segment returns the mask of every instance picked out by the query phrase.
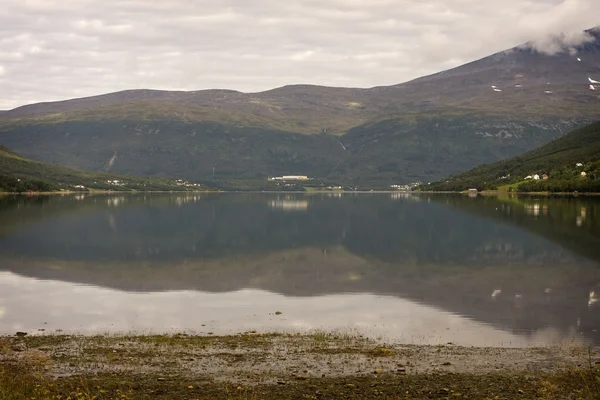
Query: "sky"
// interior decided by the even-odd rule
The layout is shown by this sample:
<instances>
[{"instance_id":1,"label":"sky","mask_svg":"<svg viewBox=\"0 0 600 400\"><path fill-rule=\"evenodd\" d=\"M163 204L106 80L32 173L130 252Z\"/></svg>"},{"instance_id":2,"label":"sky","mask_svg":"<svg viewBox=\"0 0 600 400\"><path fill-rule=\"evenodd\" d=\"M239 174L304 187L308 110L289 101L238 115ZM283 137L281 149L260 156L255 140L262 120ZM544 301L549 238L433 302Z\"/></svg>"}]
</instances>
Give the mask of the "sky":
<instances>
[{"instance_id":1,"label":"sky","mask_svg":"<svg viewBox=\"0 0 600 400\"><path fill-rule=\"evenodd\" d=\"M397 84L417 77L447 69L532 40L541 51L554 52L561 49L548 40L548 35L563 33L568 46L586 40L581 31L599 25L600 6L595 0L213 0L2 0L0 11L0 110L43 101L52 101L138 88L173 90L196 90L218 88L255 92L290 84L311 84L352 87L368 87Z\"/></svg>"}]
</instances>

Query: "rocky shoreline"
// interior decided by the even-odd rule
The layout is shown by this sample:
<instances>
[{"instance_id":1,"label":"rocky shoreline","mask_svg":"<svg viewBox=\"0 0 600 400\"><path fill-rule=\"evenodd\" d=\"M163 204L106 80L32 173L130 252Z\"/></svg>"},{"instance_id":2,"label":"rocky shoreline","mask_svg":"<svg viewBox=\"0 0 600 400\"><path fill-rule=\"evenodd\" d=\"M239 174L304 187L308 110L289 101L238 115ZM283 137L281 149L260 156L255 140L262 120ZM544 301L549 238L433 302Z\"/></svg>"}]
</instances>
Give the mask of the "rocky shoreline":
<instances>
[{"instance_id":1,"label":"rocky shoreline","mask_svg":"<svg viewBox=\"0 0 600 400\"><path fill-rule=\"evenodd\" d=\"M238 335L217 337L181 334L171 335L118 335L114 336L24 335L0 338L0 398L96 399L129 398L250 399L419 398L532 398L555 399L572 398L593 399L600 395L600 349L571 346L518 349L461 347L451 343L441 346L386 344L356 336L322 333L306 335L292 334L261 334L248 332Z\"/></svg>"}]
</instances>

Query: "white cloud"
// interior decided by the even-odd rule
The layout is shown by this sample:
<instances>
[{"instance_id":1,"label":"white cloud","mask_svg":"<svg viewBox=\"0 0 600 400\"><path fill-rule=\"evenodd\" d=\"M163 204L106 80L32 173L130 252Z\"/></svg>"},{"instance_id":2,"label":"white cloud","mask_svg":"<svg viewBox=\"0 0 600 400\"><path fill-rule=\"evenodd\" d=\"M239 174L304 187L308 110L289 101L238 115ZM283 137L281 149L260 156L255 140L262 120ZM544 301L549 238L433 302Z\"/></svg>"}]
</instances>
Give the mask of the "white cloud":
<instances>
[{"instance_id":1,"label":"white cloud","mask_svg":"<svg viewBox=\"0 0 600 400\"><path fill-rule=\"evenodd\" d=\"M290 58L291 59L295 61L303 61L311 57L315 52L311 50L306 50L308 51L304 51L293 54Z\"/></svg>"},{"instance_id":2,"label":"white cloud","mask_svg":"<svg viewBox=\"0 0 600 400\"><path fill-rule=\"evenodd\" d=\"M585 32L573 32L569 33L549 36L527 43L527 45L541 52L551 55L567 51L572 55L576 54L575 46L595 40L592 36Z\"/></svg>"},{"instance_id":3,"label":"white cloud","mask_svg":"<svg viewBox=\"0 0 600 400\"><path fill-rule=\"evenodd\" d=\"M479 58L529 41L541 51L567 50L586 38L580 32L597 24L596 0L422 0L372 0L367 3L361 0L253 0L194 1L176 0L161 2L107 0L100 2L89 0L4 0L0 13L0 64L5 68L0 109L11 108L32 101L48 101L134 88L177 89L227 88L253 92L295 83L365 87L395 84ZM565 33L559 40L547 39L547 35Z\"/></svg>"}]
</instances>

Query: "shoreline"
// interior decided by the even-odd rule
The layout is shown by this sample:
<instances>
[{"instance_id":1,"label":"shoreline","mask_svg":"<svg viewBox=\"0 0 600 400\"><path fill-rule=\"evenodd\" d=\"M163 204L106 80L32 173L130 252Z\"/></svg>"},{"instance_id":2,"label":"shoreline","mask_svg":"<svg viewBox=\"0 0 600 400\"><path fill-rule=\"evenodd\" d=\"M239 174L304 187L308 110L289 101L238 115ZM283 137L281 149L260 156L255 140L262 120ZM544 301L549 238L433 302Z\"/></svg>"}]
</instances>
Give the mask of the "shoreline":
<instances>
[{"instance_id":1,"label":"shoreline","mask_svg":"<svg viewBox=\"0 0 600 400\"><path fill-rule=\"evenodd\" d=\"M106 190L93 190L91 191L61 191L39 192L0 192L0 195L11 196L42 196L67 195L86 194L84 195L107 194L160 194L171 193L175 194L188 193L221 193L218 191L203 190L185 191L146 191L126 190L122 191Z\"/></svg>"},{"instance_id":2,"label":"shoreline","mask_svg":"<svg viewBox=\"0 0 600 400\"><path fill-rule=\"evenodd\" d=\"M70 395L72 399L112 398L278 399L283 398L305 399L370 398L535 398L550 399L572 397L591 399L600 393L600 349L571 346L523 349L462 347L449 343L442 346L386 344L352 335L317 332L310 334L259 334L251 332L228 336L197 336L185 334L157 335L113 335L81 336L42 333L38 335L0 336L0 393L9 398L23 398L19 395L26 389L36 398L65 398Z\"/></svg>"},{"instance_id":3,"label":"shoreline","mask_svg":"<svg viewBox=\"0 0 600 400\"><path fill-rule=\"evenodd\" d=\"M496 195L500 196L507 195L513 195L542 196L548 196L546 197L555 196L575 196L573 197L581 196L600 196L600 192L517 192L495 191L482 191L477 194L484 195ZM467 192L460 192L464 194Z\"/></svg>"},{"instance_id":4,"label":"shoreline","mask_svg":"<svg viewBox=\"0 0 600 400\"><path fill-rule=\"evenodd\" d=\"M175 194L237 193L258 194L256 193L273 194L392 194L397 193L411 195L437 195L441 194L464 195L469 195L467 191L414 191L380 190L349 191L339 190L285 191L221 190L209 190L177 191L173 190L153 191L148 191L126 190L122 191L106 190L95 190L91 191L61 191L39 192L0 192L0 196L44 196L67 195L74 195L78 194L91 195L144 194ZM571 196L575 197L580 196L587 197L600 196L600 192L518 192L496 191L481 191L476 193L479 196L544 196L548 197L555 196Z\"/></svg>"}]
</instances>

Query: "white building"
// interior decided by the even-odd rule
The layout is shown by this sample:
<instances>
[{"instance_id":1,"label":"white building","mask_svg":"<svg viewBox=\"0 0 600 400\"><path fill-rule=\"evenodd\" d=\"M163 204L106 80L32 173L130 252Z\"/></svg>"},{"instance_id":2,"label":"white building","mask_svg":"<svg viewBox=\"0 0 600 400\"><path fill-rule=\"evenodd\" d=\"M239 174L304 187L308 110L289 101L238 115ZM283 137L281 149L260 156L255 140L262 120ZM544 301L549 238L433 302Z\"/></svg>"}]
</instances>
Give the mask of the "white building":
<instances>
[{"instance_id":1,"label":"white building","mask_svg":"<svg viewBox=\"0 0 600 400\"><path fill-rule=\"evenodd\" d=\"M289 176L273 177L267 179L270 181L278 181L276 180L285 181L303 181L312 179L307 176L303 176L287 175Z\"/></svg>"}]
</instances>

